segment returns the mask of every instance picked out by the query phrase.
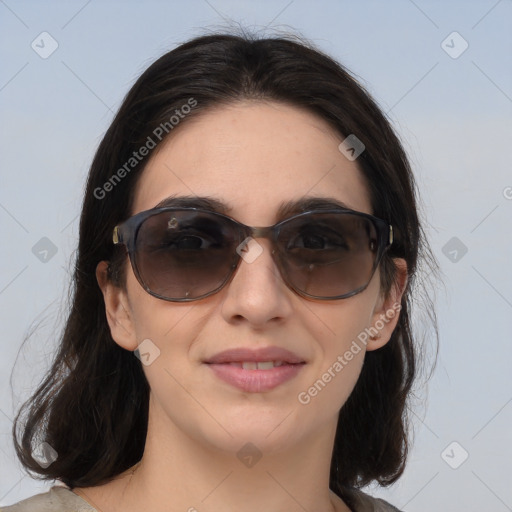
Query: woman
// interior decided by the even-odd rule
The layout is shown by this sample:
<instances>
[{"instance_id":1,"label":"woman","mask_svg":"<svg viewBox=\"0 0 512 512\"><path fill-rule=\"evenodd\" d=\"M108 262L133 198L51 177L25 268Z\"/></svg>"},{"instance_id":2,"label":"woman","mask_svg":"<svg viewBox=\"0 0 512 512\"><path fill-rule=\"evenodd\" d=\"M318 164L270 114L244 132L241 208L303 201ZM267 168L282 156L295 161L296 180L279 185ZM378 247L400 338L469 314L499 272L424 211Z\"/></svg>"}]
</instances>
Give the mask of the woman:
<instances>
[{"instance_id":1,"label":"woman","mask_svg":"<svg viewBox=\"0 0 512 512\"><path fill-rule=\"evenodd\" d=\"M378 106L344 68L306 43L280 38L256 39L246 36L215 35L196 38L167 53L148 68L131 89L99 147L91 167L82 210L72 305L57 357L45 381L17 417L14 432L18 457L33 474L63 483L3 511L45 510L150 511L361 511L398 509L357 489L374 481L386 486L396 481L404 470L407 452L406 401L414 378L417 357L410 325L411 292L420 256L432 262L418 218L413 177L402 146Z\"/></svg>"}]
</instances>

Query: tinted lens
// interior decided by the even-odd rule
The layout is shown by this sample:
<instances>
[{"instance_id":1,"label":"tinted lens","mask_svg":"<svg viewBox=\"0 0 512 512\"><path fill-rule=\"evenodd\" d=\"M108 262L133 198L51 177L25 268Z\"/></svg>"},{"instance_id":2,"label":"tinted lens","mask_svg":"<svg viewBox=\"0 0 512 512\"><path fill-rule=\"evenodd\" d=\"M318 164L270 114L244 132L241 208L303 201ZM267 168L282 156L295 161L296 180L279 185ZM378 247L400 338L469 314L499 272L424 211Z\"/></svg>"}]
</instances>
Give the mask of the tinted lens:
<instances>
[{"instance_id":1,"label":"tinted lens","mask_svg":"<svg viewBox=\"0 0 512 512\"><path fill-rule=\"evenodd\" d=\"M279 248L281 271L288 282L300 291L312 296L327 298L350 294L366 286L369 282L376 267L379 250L379 237L377 229L371 220L363 216L347 213L314 213L291 220L283 225L279 234Z\"/></svg>"},{"instance_id":2,"label":"tinted lens","mask_svg":"<svg viewBox=\"0 0 512 512\"><path fill-rule=\"evenodd\" d=\"M160 296L173 299L196 298L211 292L222 286L228 277L232 266L236 264L237 257L236 248L239 243L239 236L234 224L223 218L206 213L187 211L168 211L151 216L142 223L136 236L135 264L142 280L148 289Z\"/></svg>"}]
</instances>

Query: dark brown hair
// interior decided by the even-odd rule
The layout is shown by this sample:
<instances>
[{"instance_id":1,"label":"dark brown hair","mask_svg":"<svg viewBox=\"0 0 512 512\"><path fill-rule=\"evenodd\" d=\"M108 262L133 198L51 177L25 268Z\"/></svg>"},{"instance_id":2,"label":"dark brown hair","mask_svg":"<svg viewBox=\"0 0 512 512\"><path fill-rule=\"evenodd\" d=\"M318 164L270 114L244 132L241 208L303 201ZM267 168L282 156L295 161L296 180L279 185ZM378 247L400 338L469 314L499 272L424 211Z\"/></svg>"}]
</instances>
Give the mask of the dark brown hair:
<instances>
[{"instance_id":1,"label":"dark brown hair","mask_svg":"<svg viewBox=\"0 0 512 512\"><path fill-rule=\"evenodd\" d=\"M417 352L410 322L412 293L420 257L432 268L436 265L419 222L415 183L406 155L388 120L362 86L339 63L297 37L258 38L247 35L218 34L198 37L163 55L144 72L129 91L98 148L89 172L82 209L69 316L52 366L39 388L18 413L13 430L17 454L24 466L40 479L57 479L72 487L94 486L106 482L138 462L142 457L147 429L149 389L140 361L113 341L106 318L103 297L95 277L96 265L103 260L111 261L120 278L127 257L112 244L113 226L130 216L134 190L149 156L114 183L112 177L164 122L192 98L198 103L180 123L185 123L207 109L248 99L282 102L308 110L329 123L342 137L354 133L365 145L364 157L357 160L367 181L374 215L394 225L395 240L381 264L381 286L386 293L395 279L394 257L406 259L409 277L402 300L399 321L389 341L382 349L366 353L362 372L354 390L340 412L331 465L330 488L341 496L346 487L362 486L376 480L383 486L394 482L404 471L407 452L407 401L417 369ZM45 441L57 451L58 459L44 469L31 455L35 442ZM110 179L108 194L98 193Z\"/></svg>"}]
</instances>

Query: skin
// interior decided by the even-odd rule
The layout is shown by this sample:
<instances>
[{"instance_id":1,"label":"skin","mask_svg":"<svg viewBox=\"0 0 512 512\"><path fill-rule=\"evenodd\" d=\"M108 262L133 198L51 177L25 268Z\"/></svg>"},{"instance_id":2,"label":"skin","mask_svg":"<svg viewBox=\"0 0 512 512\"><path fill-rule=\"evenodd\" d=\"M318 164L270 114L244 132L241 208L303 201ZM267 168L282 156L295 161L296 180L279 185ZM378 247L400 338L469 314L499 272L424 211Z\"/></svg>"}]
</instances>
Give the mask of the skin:
<instances>
[{"instance_id":1,"label":"skin","mask_svg":"<svg viewBox=\"0 0 512 512\"><path fill-rule=\"evenodd\" d=\"M219 293L192 303L173 303L154 298L142 289L128 266L126 291L111 284L106 277L106 262L99 263L96 276L104 295L106 312L114 341L131 352L148 337L159 348L160 356L144 369L151 387L147 443L141 463L105 485L73 490L101 511L241 511L349 511L348 507L329 490L329 468L338 413L358 380L365 352L364 347L308 405L301 404L296 397L315 382L348 349L355 338L399 302L407 279L405 260L395 260L400 277L387 298L381 293L378 270L367 288L360 294L339 301L315 301L302 298L285 286L272 260L269 240L259 239L263 252L253 263L242 262L232 281ZM335 197L357 211L372 213L367 187L357 164L346 159L337 147L343 139L321 119L307 112L285 104L248 101L210 110L176 128L167 142L153 154L137 185L132 214L149 209L170 195L209 195L234 206L228 215L251 226L266 226L276 223L276 210L282 201L310 196ZM266 393L245 393L219 380L202 361L225 349L237 347L262 347L276 345L293 351L308 362L296 377ZM250 441L263 456L251 469L240 462L236 453ZM375 350L387 343L398 320L398 313L380 331L381 337L368 343L365 350Z\"/></svg>"}]
</instances>

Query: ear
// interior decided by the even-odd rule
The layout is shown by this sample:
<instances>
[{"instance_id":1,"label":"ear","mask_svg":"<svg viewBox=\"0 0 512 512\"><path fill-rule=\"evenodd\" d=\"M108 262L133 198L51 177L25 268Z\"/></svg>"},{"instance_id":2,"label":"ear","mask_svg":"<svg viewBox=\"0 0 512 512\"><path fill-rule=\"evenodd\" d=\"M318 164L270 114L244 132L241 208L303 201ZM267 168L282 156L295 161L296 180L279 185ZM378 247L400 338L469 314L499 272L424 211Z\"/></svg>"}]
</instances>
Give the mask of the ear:
<instances>
[{"instance_id":1,"label":"ear","mask_svg":"<svg viewBox=\"0 0 512 512\"><path fill-rule=\"evenodd\" d=\"M96 277L104 298L107 321L108 321L112 337L117 344L127 350L134 351L137 347L134 325L132 320L131 309L125 291L121 288L112 283L107 274L108 262L102 261L96 266Z\"/></svg>"},{"instance_id":2,"label":"ear","mask_svg":"<svg viewBox=\"0 0 512 512\"><path fill-rule=\"evenodd\" d=\"M396 277L386 298L383 293L380 294L372 315L371 327L367 328L370 333L368 340L367 347L368 351L375 350L382 347L389 341L394 330L398 322L401 306L401 299L406 287L408 277L407 270L407 264L405 260L401 258L394 258L393 261L396 268Z\"/></svg>"}]
</instances>

